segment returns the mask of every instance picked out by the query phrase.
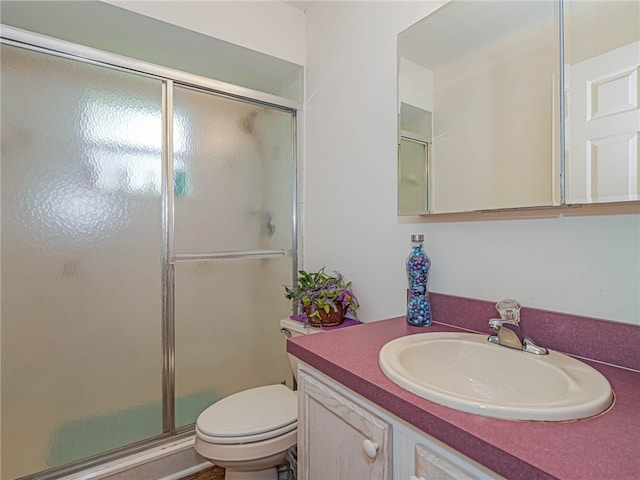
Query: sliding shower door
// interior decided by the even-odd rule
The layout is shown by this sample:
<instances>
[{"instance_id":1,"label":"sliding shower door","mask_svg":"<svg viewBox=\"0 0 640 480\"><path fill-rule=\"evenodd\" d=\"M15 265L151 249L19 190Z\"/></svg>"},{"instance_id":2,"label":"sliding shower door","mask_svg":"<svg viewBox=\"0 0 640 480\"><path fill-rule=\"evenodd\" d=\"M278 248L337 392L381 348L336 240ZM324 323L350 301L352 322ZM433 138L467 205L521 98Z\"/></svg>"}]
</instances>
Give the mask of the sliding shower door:
<instances>
[{"instance_id":1,"label":"sliding shower door","mask_svg":"<svg viewBox=\"0 0 640 480\"><path fill-rule=\"evenodd\" d=\"M2 479L13 479L127 445L162 433L162 397L161 330L162 300L161 265L162 243L160 182L162 167L161 144L161 81L2 44L2 151L1 170L2 336Z\"/></svg>"},{"instance_id":2,"label":"sliding shower door","mask_svg":"<svg viewBox=\"0 0 640 480\"><path fill-rule=\"evenodd\" d=\"M1 296L1 479L12 480L46 471L46 479L81 469L190 433L198 414L217 400L240 390L291 379L283 336L279 332L279 320L289 314L290 303L283 296L283 284L291 284L295 265L295 109L214 93L207 80L176 81L180 71L161 75L155 65L119 63L119 58L89 61L12 40L1 45Z\"/></svg>"},{"instance_id":3,"label":"sliding shower door","mask_svg":"<svg viewBox=\"0 0 640 480\"><path fill-rule=\"evenodd\" d=\"M175 201L174 214L176 362L176 425L181 426L193 423L202 410L221 398L247 388L280 382L291 378L283 337L279 332L279 320L288 314L290 303L284 298L282 285L291 283L292 267L291 247L293 235L292 192L294 116L288 112L188 88L176 87L174 91L174 153Z\"/></svg>"}]
</instances>

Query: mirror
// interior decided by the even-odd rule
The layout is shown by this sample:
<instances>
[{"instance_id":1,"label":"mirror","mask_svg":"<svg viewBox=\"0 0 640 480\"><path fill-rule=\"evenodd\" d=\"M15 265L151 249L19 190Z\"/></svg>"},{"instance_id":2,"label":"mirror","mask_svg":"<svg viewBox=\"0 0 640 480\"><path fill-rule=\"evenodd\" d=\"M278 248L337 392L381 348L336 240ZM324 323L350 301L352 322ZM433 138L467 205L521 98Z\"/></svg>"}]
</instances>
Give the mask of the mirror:
<instances>
[{"instance_id":1,"label":"mirror","mask_svg":"<svg viewBox=\"0 0 640 480\"><path fill-rule=\"evenodd\" d=\"M572 0L564 3L565 30L564 36L565 146L566 170L566 204L632 201L639 200L640 171L639 140L640 120L638 67L640 63L640 1L578 1Z\"/></svg>"},{"instance_id":2,"label":"mirror","mask_svg":"<svg viewBox=\"0 0 640 480\"><path fill-rule=\"evenodd\" d=\"M466 212L640 200L640 123L638 66L640 62L640 2L601 0L597 1L567 0L563 2L564 27L563 63L560 59L560 1L452 1L398 35L398 94L399 106L398 215Z\"/></svg>"},{"instance_id":3,"label":"mirror","mask_svg":"<svg viewBox=\"0 0 640 480\"><path fill-rule=\"evenodd\" d=\"M430 113L432 129L426 136L428 160L424 175L427 200L422 213L447 213L560 205L560 156L558 124L559 114L559 2L549 1L522 2L518 1L451 1L398 36L400 125L407 124L407 113L419 109ZM402 201L406 198L407 179L399 177L399 214L407 214ZM403 171L407 161L401 142L398 170ZM401 128L400 139L406 139L405 129Z\"/></svg>"}]
</instances>

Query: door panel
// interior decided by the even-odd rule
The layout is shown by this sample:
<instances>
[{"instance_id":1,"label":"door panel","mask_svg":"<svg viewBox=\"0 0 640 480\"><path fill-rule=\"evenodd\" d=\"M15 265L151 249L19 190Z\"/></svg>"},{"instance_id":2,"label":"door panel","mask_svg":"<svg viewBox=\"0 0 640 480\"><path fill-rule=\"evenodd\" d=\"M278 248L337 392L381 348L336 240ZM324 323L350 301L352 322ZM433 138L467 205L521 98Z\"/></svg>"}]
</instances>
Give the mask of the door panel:
<instances>
[{"instance_id":1,"label":"door panel","mask_svg":"<svg viewBox=\"0 0 640 480\"><path fill-rule=\"evenodd\" d=\"M289 112L185 87L176 87L174 93L174 211L176 362L176 427L194 423L201 411L219 399L248 388L277 383L291 377L283 336L279 332L279 321L290 314L290 302L284 298L283 285L291 283L293 268L292 246L293 234L293 114ZM260 253L263 258L248 258L249 253ZM223 258L230 251L238 258Z\"/></svg>"},{"instance_id":2,"label":"door panel","mask_svg":"<svg viewBox=\"0 0 640 480\"><path fill-rule=\"evenodd\" d=\"M175 252L204 252L290 248L292 239L292 212L293 118L292 113L178 86L174 93L174 166L176 187L175 208Z\"/></svg>"},{"instance_id":3,"label":"door panel","mask_svg":"<svg viewBox=\"0 0 640 480\"><path fill-rule=\"evenodd\" d=\"M290 305L282 293L282 285L290 281L292 273L292 257L277 257L266 259L229 259L225 260L180 262L175 265L176 289L176 427L194 423L198 415L211 404L231 394L253 387L278 383L291 378L291 370L285 348L286 337L279 332L279 321L288 315Z\"/></svg>"},{"instance_id":4,"label":"door panel","mask_svg":"<svg viewBox=\"0 0 640 480\"><path fill-rule=\"evenodd\" d=\"M2 44L2 239L2 479L14 479L162 434L161 318L162 314L161 252L161 81Z\"/></svg>"},{"instance_id":5,"label":"door panel","mask_svg":"<svg viewBox=\"0 0 640 480\"><path fill-rule=\"evenodd\" d=\"M640 127L640 115L638 69L640 62L640 42L635 42L567 67L569 71L571 97L568 117L571 122L567 164L567 203L609 202L639 200L640 151L638 147Z\"/></svg>"},{"instance_id":6,"label":"door panel","mask_svg":"<svg viewBox=\"0 0 640 480\"><path fill-rule=\"evenodd\" d=\"M418 215L428 211L428 180L427 176L428 154L428 144L424 142L409 140L411 139L401 138L399 146L398 199L399 206L398 211L399 215Z\"/></svg>"}]
</instances>

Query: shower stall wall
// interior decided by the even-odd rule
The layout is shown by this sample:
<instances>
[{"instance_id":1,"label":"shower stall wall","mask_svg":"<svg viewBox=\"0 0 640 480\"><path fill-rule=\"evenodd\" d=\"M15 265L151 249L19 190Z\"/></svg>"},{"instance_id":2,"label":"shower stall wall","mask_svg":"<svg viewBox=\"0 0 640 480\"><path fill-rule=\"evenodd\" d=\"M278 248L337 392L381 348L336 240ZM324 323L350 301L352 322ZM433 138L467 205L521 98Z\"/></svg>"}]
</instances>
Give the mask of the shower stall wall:
<instances>
[{"instance_id":1,"label":"shower stall wall","mask_svg":"<svg viewBox=\"0 0 640 480\"><path fill-rule=\"evenodd\" d=\"M296 268L295 185L296 107L261 96L193 76L184 77L178 72L137 64L135 71L114 61L95 60L88 48L85 59L30 45L4 35L1 58L1 335L2 479L53 478L192 431L196 416L211 403L243 389L291 379L278 322L290 312L281 285L291 283Z\"/></svg>"}]
</instances>

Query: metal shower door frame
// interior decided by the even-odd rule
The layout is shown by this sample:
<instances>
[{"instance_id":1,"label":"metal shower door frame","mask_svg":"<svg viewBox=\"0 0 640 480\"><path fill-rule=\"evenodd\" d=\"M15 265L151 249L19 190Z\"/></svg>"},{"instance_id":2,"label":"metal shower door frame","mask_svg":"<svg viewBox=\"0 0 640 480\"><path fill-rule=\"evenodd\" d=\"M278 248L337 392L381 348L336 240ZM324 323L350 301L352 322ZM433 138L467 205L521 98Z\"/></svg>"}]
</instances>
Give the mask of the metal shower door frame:
<instances>
[{"instance_id":1,"label":"metal shower door frame","mask_svg":"<svg viewBox=\"0 0 640 480\"><path fill-rule=\"evenodd\" d=\"M162 84L162 199L161 205L162 243L162 372L163 434L101 454L48 470L23 477L19 480L46 480L59 478L193 435L193 425L175 429L175 337L174 266L176 262L222 258L266 258L284 256L290 254L285 250L275 250L216 252L204 254L175 253L173 242L174 235L173 148L173 85L186 86L228 98L289 112L292 117L292 247L290 253L292 260L292 280L298 271L299 242L298 153L301 141L296 134L301 128L300 104L289 99L204 77L110 53L0 24L0 43L99 66L160 80Z\"/></svg>"}]
</instances>

